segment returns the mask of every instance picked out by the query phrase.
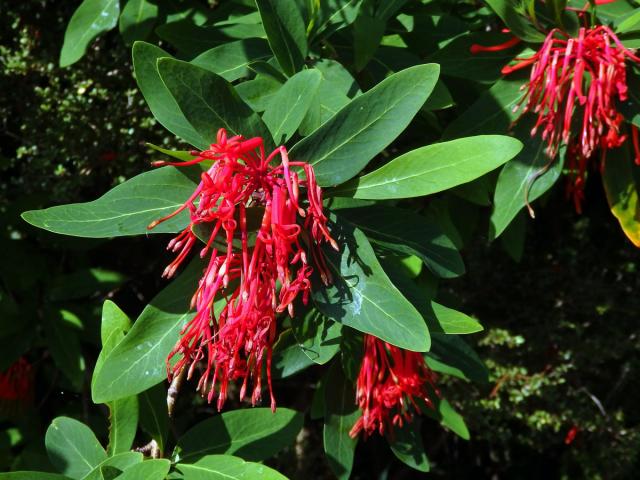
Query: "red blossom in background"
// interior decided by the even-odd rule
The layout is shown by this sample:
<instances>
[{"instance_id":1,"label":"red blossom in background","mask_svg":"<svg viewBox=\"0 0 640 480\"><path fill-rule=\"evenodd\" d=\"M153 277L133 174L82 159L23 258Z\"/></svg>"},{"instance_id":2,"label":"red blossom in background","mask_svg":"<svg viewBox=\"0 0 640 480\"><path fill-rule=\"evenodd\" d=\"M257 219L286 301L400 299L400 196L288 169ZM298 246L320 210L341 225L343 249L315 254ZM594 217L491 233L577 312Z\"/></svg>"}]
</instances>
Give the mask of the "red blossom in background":
<instances>
[{"instance_id":1,"label":"red blossom in background","mask_svg":"<svg viewBox=\"0 0 640 480\"><path fill-rule=\"evenodd\" d=\"M166 362L177 356L178 360L173 367L169 367L170 377L188 368L187 377L191 378L198 363L203 360L205 369L199 378L198 390L211 401L218 391L217 408L222 410L230 381L241 381L240 400L245 397L250 379L253 387L251 400L254 405L261 400L261 372L265 361L272 409L276 410L270 371L272 346L276 338L276 314L286 310L293 316L293 301L300 296L306 305L311 287L310 277L313 271L307 251L311 253L314 265L324 283L332 281L320 245L325 242L338 249L327 228L327 221L322 208L322 192L315 179L313 168L305 162L290 162L285 147L279 147L266 157L262 138L243 139L240 135L228 138L225 129L219 129L217 140L208 150L192 153L196 159L179 163L155 162L156 166L163 165L188 166L212 159L213 165L201 175L201 182L186 203L173 213L151 224L151 228L186 209L190 211L191 223L167 245L177 256L162 275L171 278L198 241L192 229L199 224L208 224L212 228L207 244L200 252L202 259L211 251L209 261L190 304L198 313L181 331L181 337ZM247 222L249 209L260 212L262 221L254 235L248 230ZM214 311L214 299L225 298L225 305L217 316ZM282 163L276 167L270 164L279 155ZM225 244L224 251L214 245L215 239ZM304 179L300 179L297 169L304 172Z\"/></svg>"},{"instance_id":2,"label":"red blossom in background","mask_svg":"<svg viewBox=\"0 0 640 480\"><path fill-rule=\"evenodd\" d=\"M564 442L567 446L573 443L579 431L579 427L577 425L573 425L568 431L565 437Z\"/></svg>"},{"instance_id":3,"label":"red blossom in background","mask_svg":"<svg viewBox=\"0 0 640 480\"><path fill-rule=\"evenodd\" d=\"M428 368L421 353L405 350L389 344L371 335L364 335L364 355L357 381L356 402L363 413L350 431L351 436L356 437L362 430L366 438L377 431L382 435L392 432L394 426L402 426L404 421L412 421L414 411L420 413L420 407L415 400L421 400L433 409L432 394L438 392L435 388L436 374Z\"/></svg>"},{"instance_id":4,"label":"red blossom in background","mask_svg":"<svg viewBox=\"0 0 640 480\"><path fill-rule=\"evenodd\" d=\"M21 358L15 362L5 371L0 374L0 411L11 413L18 409L22 409L33 397L33 387L32 366L25 358Z\"/></svg>"}]
</instances>

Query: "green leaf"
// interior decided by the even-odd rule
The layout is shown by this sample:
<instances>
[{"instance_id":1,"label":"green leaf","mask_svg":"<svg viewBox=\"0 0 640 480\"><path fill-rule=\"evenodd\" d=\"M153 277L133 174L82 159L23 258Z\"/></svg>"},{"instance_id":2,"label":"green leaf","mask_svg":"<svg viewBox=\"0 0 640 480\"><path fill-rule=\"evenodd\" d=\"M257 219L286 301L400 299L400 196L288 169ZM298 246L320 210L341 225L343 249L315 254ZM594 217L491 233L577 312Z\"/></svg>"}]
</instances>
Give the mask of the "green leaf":
<instances>
[{"instance_id":1,"label":"green leaf","mask_svg":"<svg viewBox=\"0 0 640 480\"><path fill-rule=\"evenodd\" d=\"M109 442L107 451L110 456L130 450L136 435L138 423L139 407L137 395L112 401L108 404L110 413L109 418L110 425L109 432Z\"/></svg>"},{"instance_id":2,"label":"green leaf","mask_svg":"<svg viewBox=\"0 0 640 480\"><path fill-rule=\"evenodd\" d=\"M432 348L426 355L425 360L429 367L433 370L460 378L482 383L488 382L488 371L478 356L472 348L457 335L447 335L439 333L432 333Z\"/></svg>"},{"instance_id":3,"label":"green leaf","mask_svg":"<svg viewBox=\"0 0 640 480\"><path fill-rule=\"evenodd\" d=\"M519 113L513 111L523 94L521 88L523 80L515 80L501 79L485 92L464 112L451 122L443 134L443 140L450 140L455 138L481 134L502 134L509 130L511 124L519 117Z\"/></svg>"},{"instance_id":4,"label":"green leaf","mask_svg":"<svg viewBox=\"0 0 640 480\"><path fill-rule=\"evenodd\" d=\"M373 16L368 13L363 12L362 8L353 25L354 37L354 63L355 69L358 73L366 66L373 57L380 44L386 27L386 21L378 16Z\"/></svg>"},{"instance_id":5,"label":"green leaf","mask_svg":"<svg viewBox=\"0 0 640 480\"><path fill-rule=\"evenodd\" d=\"M271 100L262 118L269 129L272 137L277 145L283 144L291 138L300 125L312 103L322 77L320 72L316 70L304 70L290 77L274 96Z\"/></svg>"},{"instance_id":6,"label":"green leaf","mask_svg":"<svg viewBox=\"0 0 640 480\"><path fill-rule=\"evenodd\" d=\"M545 38L544 34L535 29L533 25L522 15L516 9L516 3L511 0L486 0L488 4L504 22L513 34L525 41L533 43L541 43Z\"/></svg>"},{"instance_id":7,"label":"green leaf","mask_svg":"<svg viewBox=\"0 0 640 480\"><path fill-rule=\"evenodd\" d=\"M484 329L477 321L463 313L449 308L438 303L430 300L431 294L425 290L421 288L403 272L398 262L393 262L391 258L387 258L381 263L394 284L421 314L427 324L429 332L433 332L451 334L462 334L475 333Z\"/></svg>"},{"instance_id":8,"label":"green leaf","mask_svg":"<svg viewBox=\"0 0 640 480\"><path fill-rule=\"evenodd\" d=\"M159 26L155 31L158 36L176 48L181 57L192 58L212 48L226 43L230 41L255 37L262 38L266 36L262 24L219 22L213 25L202 26L194 24L193 19L182 19L182 20Z\"/></svg>"},{"instance_id":9,"label":"green leaf","mask_svg":"<svg viewBox=\"0 0 640 480\"><path fill-rule=\"evenodd\" d=\"M318 182L321 186L336 185L348 180L358 173L373 157L386 147L406 128L425 102L435 85L438 77L439 66L432 64L411 67L392 75L367 92L355 98L313 133L296 144L290 153L292 158L310 163L314 167Z\"/></svg>"},{"instance_id":10,"label":"green leaf","mask_svg":"<svg viewBox=\"0 0 640 480\"><path fill-rule=\"evenodd\" d=\"M176 101L187 120L208 143L215 143L218 130L224 127L230 135L242 135L247 138L259 136L265 139L265 148L269 149L271 145L270 136L268 130L258 115L245 104L229 82L220 76L202 68L188 63L169 58L160 58L158 62L158 70L163 81Z\"/></svg>"},{"instance_id":11,"label":"green leaf","mask_svg":"<svg viewBox=\"0 0 640 480\"><path fill-rule=\"evenodd\" d=\"M112 289L124 282L126 277L118 272L96 268L88 269L78 270L70 274L58 276L51 279L49 294L49 298L54 301L61 301L72 300L90 296L98 292Z\"/></svg>"},{"instance_id":12,"label":"green leaf","mask_svg":"<svg viewBox=\"0 0 640 480\"><path fill-rule=\"evenodd\" d=\"M101 326L101 335L102 349L96 362L94 370L94 380L97 373L102 367L105 358L124 337L131 327L132 324L128 316L112 301L107 300L103 303Z\"/></svg>"},{"instance_id":13,"label":"green leaf","mask_svg":"<svg viewBox=\"0 0 640 480\"><path fill-rule=\"evenodd\" d=\"M165 459L150 459L136 465L134 465L128 468L116 478L119 480L162 480L166 478L170 468L170 461Z\"/></svg>"},{"instance_id":14,"label":"green leaf","mask_svg":"<svg viewBox=\"0 0 640 480\"><path fill-rule=\"evenodd\" d=\"M336 189L332 194L365 199L390 199L415 197L433 194L473 180L507 162L521 151L522 143L512 137L493 135L482 135L429 145L409 152L398 157L374 171Z\"/></svg>"},{"instance_id":15,"label":"green leaf","mask_svg":"<svg viewBox=\"0 0 640 480\"><path fill-rule=\"evenodd\" d=\"M184 464L180 463L175 466L184 476L184 480L253 480L257 479L264 480L287 480L286 477L274 470L262 464L258 463L247 462L240 458L228 455L210 455L203 458L194 464Z\"/></svg>"},{"instance_id":16,"label":"green leaf","mask_svg":"<svg viewBox=\"0 0 640 480\"><path fill-rule=\"evenodd\" d=\"M269 105L272 99L282 86L280 82L270 76L262 75L257 75L255 79L243 82L236 86L236 90L243 100L256 112L263 112Z\"/></svg>"},{"instance_id":17,"label":"green leaf","mask_svg":"<svg viewBox=\"0 0 640 480\"><path fill-rule=\"evenodd\" d=\"M158 146L151 143L146 142L145 145L156 151L160 152L171 157L181 161L189 161L194 159L194 157L191 153L191 151L182 151L167 149Z\"/></svg>"},{"instance_id":18,"label":"green leaf","mask_svg":"<svg viewBox=\"0 0 640 480\"><path fill-rule=\"evenodd\" d=\"M377 205L367 208L340 209L340 216L345 218L363 231L372 242L393 251L410 255L416 255L436 275L443 278L453 278L463 274L465 269L461 256L451 241L436 224L423 216L406 209Z\"/></svg>"},{"instance_id":19,"label":"green leaf","mask_svg":"<svg viewBox=\"0 0 640 480\"><path fill-rule=\"evenodd\" d=\"M317 307L325 316L362 332L370 334L399 347L415 351L425 351L428 347L428 331L420 314L391 282L380 265L371 246L363 232L346 221L336 221L332 214L332 234L341 248L340 253L326 248L326 259L333 277L333 282L329 287L319 284L312 294Z\"/></svg>"},{"instance_id":20,"label":"green leaf","mask_svg":"<svg viewBox=\"0 0 640 480\"><path fill-rule=\"evenodd\" d=\"M596 14L599 21L604 24L610 25L615 29L624 20L633 14L636 6L635 2L623 1L615 1L604 4L598 5L596 9Z\"/></svg>"},{"instance_id":21,"label":"green leaf","mask_svg":"<svg viewBox=\"0 0 640 480\"><path fill-rule=\"evenodd\" d=\"M519 263L523 256L526 237L526 220L524 212L520 212L505 230L500 238L500 244L507 253L515 262Z\"/></svg>"},{"instance_id":22,"label":"green leaf","mask_svg":"<svg viewBox=\"0 0 640 480\"><path fill-rule=\"evenodd\" d=\"M393 438L387 437L387 440L392 451L397 458L410 467L422 472L429 472L430 466L425 450L421 433L421 425L422 423L420 419L415 419L411 422L407 422L400 428L396 428L393 433Z\"/></svg>"},{"instance_id":23,"label":"green leaf","mask_svg":"<svg viewBox=\"0 0 640 480\"><path fill-rule=\"evenodd\" d=\"M437 410L425 409L424 412L429 416L436 419L444 426L448 428L460 437L466 440L470 440L470 434L462 416L456 412L447 400L443 398L434 398L434 402L436 405Z\"/></svg>"},{"instance_id":24,"label":"green leaf","mask_svg":"<svg viewBox=\"0 0 640 480\"><path fill-rule=\"evenodd\" d=\"M120 7L118 0L84 0L76 10L68 24L65 32L64 41L60 55L59 63L61 67L66 67L76 62L83 57L89 44L98 36L102 33L115 27L117 23Z\"/></svg>"},{"instance_id":25,"label":"green leaf","mask_svg":"<svg viewBox=\"0 0 640 480\"><path fill-rule=\"evenodd\" d=\"M76 420L66 417L58 417L53 420L46 433L45 442L47 453L51 462L60 472L74 479L79 479L90 473L94 468L107 459L107 454L101 446L92 431L84 424Z\"/></svg>"},{"instance_id":26,"label":"green leaf","mask_svg":"<svg viewBox=\"0 0 640 480\"><path fill-rule=\"evenodd\" d=\"M168 434L169 421L167 409L167 393L164 385L159 384L139 394L139 417L141 428L155 440L158 445L160 452L164 452L166 441Z\"/></svg>"},{"instance_id":27,"label":"green leaf","mask_svg":"<svg viewBox=\"0 0 640 480\"><path fill-rule=\"evenodd\" d=\"M0 473L0 480L69 480L70 477L58 474L44 472L34 471L20 471L16 472Z\"/></svg>"},{"instance_id":28,"label":"green leaf","mask_svg":"<svg viewBox=\"0 0 640 480\"><path fill-rule=\"evenodd\" d=\"M327 37L339 30L351 24L356 20L362 0L319 0L316 4L318 8L314 23L313 36L314 40L318 37Z\"/></svg>"},{"instance_id":29,"label":"green leaf","mask_svg":"<svg viewBox=\"0 0 640 480\"><path fill-rule=\"evenodd\" d=\"M154 233L174 233L185 227L189 220L188 212L183 212L150 230L146 228L151 222L171 213L181 206L188 199L195 189L195 184L183 171L173 167L163 167L139 175L117 186L98 199L91 202L71 204L24 212L21 217L32 225L55 233L90 238L103 238Z\"/></svg>"},{"instance_id":30,"label":"green leaf","mask_svg":"<svg viewBox=\"0 0 640 480\"><path fill-rule=\"evenodd\" d=\"M143 42L135 42L132 49L134 71L137 83L153 115L159 123L172 133L180 137L198 149L206 149L209 145L186 119L180 108L168 89L163 82L158 71L157 64L158 59L172 56L159 47Z\"/></svg>"},{"instance_id":31,"label":"green leaf","mask_svg":"<svg viewBox=\"0 0 640 480\"><path fill-rule=\"evenodd\" d=\"M608 159L604 164L602 178L608 202L611 210L626 235L635 246L640 247L640 204L638 200L639 184L634 175L635 165L626 150L615 158Z\"/></svg>"},{"instance_id":32,"label":"green leaf","mask_svg":"<svg viewBox=\"0 0 640 480\"><path fill-rule=\"evenodd\" d=\"M336 61L327 59L323 59L315 63L314 67L321 72L322 76L321 82L309 109L300 127L299 131L301 135L306 136L318 128L333 116L342 108L350 102L350 98L360 94L359 86L351 75L341 64Z\"/></svg>"},{"instance_id":33,"label":"green leaf","mask_svg":"<svg viewBox=\"0 0 640 480\"><path fill-rule=\"evenodd\" d=\"M305 27L301 14L296 2L285 2L274 0L255 0L257 5L268 40L270 46L284 73L290 76L302 69L307 52L307 43Z\"/></svg>"},{"instance_id":34,"label":"green leaf","mask_svg":"<svg viewBox=\"0 0 640 480\"><path fill-rule=\"evenodd\" d=\"M324 380L325 384L324 391L324 417L323 444L329 465L334 474L341 480L347 480L350 476L353 464L353 459L358 438L351 438L349 433L361 414L355 403L355 392L352 385L344 376L339 362L333 362Z\"/></svg>"},{"instance_id":35,"label":"green leaf","mask_svg":"<svg viewBox=\"0 0 640 480\"><path fill-rule=\"evenodd\" d=\"M296 339L291 330L292 329L288 329L281 333L274 345L273 352L272 367L271 371L273 379L280 379L289 377L298 373L315 364L304 352L302 347L298 344Z\"/></svg>"},{"instance_id":36,"label":"green leaf","mask_svg":"<svg viewBox=\"0 0 640 480\"><path fill-rule=\"evenodd\" d=\"M640 31L640 9L637 9L635 12L628 16L621 22L618 25L616 29L616 33L620 34Z\"/></svg>"},{"instance_id":37,"label":"green leaf","mask_svg":"<svg viewBox=\"0 0 640 480\"><path fill-rule=\"evenodd\" d=\"M258 38L250 38L227 43L206 51L189 62L219 75L229 82L237 80L248 75L250 71L247 67L250 63L260 59L266 59L271 57L272 53L266 40Z\"/></svg>"},{"instance_id":38,"label":"green leaf","mask_svg":"<svg viewBox=\"0 0 640 480\"><path fill-rule=\"evenodd\" d=\"M502 44L512 36L499 33L474 32L461 35L437 50L427 57L427 61L440 64L441 68L441 75L479 82L495 82L501 78L501 70L503 66L508 64L522 49L521 45L516 46L495 52L471 52L471 46L477 44L489 46Z\"/></svg>"},{"instance_id":39,"label":"green leaf","mask_svg":"<svg viewBox=\"0 0 640 480\"><path fill-rule=\"evenodd\" d=\"M293 333L298 344L303 353L313 362L317 364L323 365L329 362L335 355L339 351L342 327L339 323L331 321L314 309L311 309L304 317L301 321L292 322L292 327Z\"/></svg>"},{"instance_id":40,"label":"green leaf","mask_svg":"<svg viewBox=\"0 0 640 480\"><path fill-rule=\"evenodd\" d=\"M143 462L143 453L126 451L110 457L102 462L81 480L103 480L116 478L121 472L135 465Z\"/></svg>"},{"instance_id":41,"label":"green leaf","mask_svg":"<svg viewBox=\"0 0 640 480\"><path fill-rule=\"evenodd\" d=\"M85 362L81 350L77 330L74 325L65 320L65 310L52 310L44 317L44 331L47 345L56 365L68 379L76 391L81 391L84 382Z\"/></svg>"},{"instance_id":42,"label":"green leaf","mask_svg":"<svg viewBox=\"0 0 640 480\"><path fill-rule=\"evenodd\" d=\"M507 163L501 171L496 185L493 202L494 206L491 216L492 237L497 238L525 206L525 201L533 202L553 186L560 176L562 171L564 155L560 156L554 160L549 159L545 151L546 143L539 137L532 138L529 134L531 122L524 122L517 130L517 136L524 139L524 149L512 161Z\"/></svg>"},{"instance_id":43,"label":"green leaf","mask_svg":"<svg viewBox=\"0 0 640 480\"><path fill-rule=\"evenodd\" d=\"M424 104L423 109L427 111L433 111L446 109L456 104L453 99L449 90L444 82L443 82L441 77L436 84L432 93Z\"/></svg>"},{"instance_id":44,"label":"green leaf","mask_svg":"<svg viewBox=\"0 0 640 480\"><path fill-rule=\"evenodd\" d=\"M262 461L274 455L286 446L292 445L302 426L303 420L303 414L287 408L280 408L274 413L268 408L253 408L249 409L231 411L206 419L190 429L179 439L173 456L176 462L195 462L206 455L217 454L232 454L250 461Z\"/></svg>"},{"instance_id":45,"label":"green leaf","mask_svg":"<svg viewBox=\"0 0 640 480\"><path fill-rule=\"evenodd\" d=\"M157 20L158 16L158 5L149 0L127 0L119 19L119 29L124 42L127 46L131 46L135 41L144 40L150 35Z\"/></svg>"},{"instance_id":46,"label":"green leaf","mask_svg":"<svg viewBox=\"0 0 640 480\"><path fill-rule=\"evenodd\" d=\"M127 335L106 357L101 369L94 373L94 381L92 385L92 396L94 403L104 403L137 394L164 380L166 376L166 358L178 340L180 329L192 314L188 311L189 301L195 289L196 282L202 271L202 264L195 259L179 277L152 299L151 303L142 312Z\"/></svg>"},{"instance_id":47,"label":"green leaf","mask_svg":"<svg viewBox=\"0 0 640 480\"><path fill-rule=\"evenodd\" d=\"M434 316L442 331L442 333L451 334L467 334L476 333L483 330L482 325L476 320L461 312L432 301L431 306Z\"/></svg>"},{"instance_id":48,"label":"green leaf","mask_svg":"<svg viewBox=\"0 0 640 480\"><path fill-rule=\"evenodd\" d=\"M266 76L278 81L283 84L287 81L287 76L282 73L279 69L272 65L272 63L260 60L252 62L247 67L252 71L257 74Z\"/></svg>"}]
</instances>

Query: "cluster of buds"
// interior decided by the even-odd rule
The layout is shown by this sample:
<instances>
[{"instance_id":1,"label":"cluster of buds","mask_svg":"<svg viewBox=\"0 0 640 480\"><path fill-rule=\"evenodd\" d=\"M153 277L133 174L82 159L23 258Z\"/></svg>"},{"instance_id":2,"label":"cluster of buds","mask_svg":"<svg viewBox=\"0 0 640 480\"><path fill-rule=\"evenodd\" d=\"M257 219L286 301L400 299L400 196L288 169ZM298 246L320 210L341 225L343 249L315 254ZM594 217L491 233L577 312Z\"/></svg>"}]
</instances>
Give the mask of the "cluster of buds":
<instances>
[{"instance_id":1,"label":"cluster of buds","mask_svg":"<svg viewBox=\"0 0 640 480\"><path fill-rule=\"evenodd\" d=\"M362 416L356 422L350 432L351 437L356 437L361 431L366 438L377 431L380 435L391 434L394 427L402 427L405 421L411 421L415 412L421 412L421 405L417 402L424 403L425 407L433 408L432 395L438 393L435 387L436 375L425 363L422 354L391 345L371 335L364 335L364 354L357 382L356 401L362 412Z\"/></svg>"},{"instance_id":2,"label":"cluster of buds","mask_svg":"<svg viewBox=\"0 0 640 480\"><path fill-rule=\"evenodd\" d=\"M297 297L307 302L311 286L310 278L315 268L325 285L332 280L320 247L325 242L337 250L338 246L330 234L322 206L322 192L315 179L313 168L308 163L289 161L286 149L280 146L266 157L262 138L228 137L225 129L218 131L217 142L204 151L191 153L196 157L190 161L177 163L155 162L156 166L166 165L185 166L213 160L211 167L201 175L201 181L189 199L173 213L149 225L149 229L185 210L190 211L190 224L168 244L168 249L178 254L175 259L165 270L163 276L171 278L198 241L193 228L202 225L210 228L209 239L199 253L202 258L209 256L209 260L190 305L197 313L181 330L181 337L167 359L170 378L187 369L187 378L191 378L201 361L204 369L199 379L198 390L211 402L217 392L217 409L223 409L230 381L240 382L240 399L244 399L251 380L252 388L251 400L254 405L261 400L262 369L265 362L272 410L276 406L271 384L271 365L272 347L276 337L276 314L286 311L293 316L293 304ZM262 217L255 233L248 228L250 213L256 212ZM214 301L224 299L224 306L218 314L214 311ZM282 160L276 167L270 164L278 157ZM171 367L171 359L178 358Z\"/></svg>"}]
</instances>

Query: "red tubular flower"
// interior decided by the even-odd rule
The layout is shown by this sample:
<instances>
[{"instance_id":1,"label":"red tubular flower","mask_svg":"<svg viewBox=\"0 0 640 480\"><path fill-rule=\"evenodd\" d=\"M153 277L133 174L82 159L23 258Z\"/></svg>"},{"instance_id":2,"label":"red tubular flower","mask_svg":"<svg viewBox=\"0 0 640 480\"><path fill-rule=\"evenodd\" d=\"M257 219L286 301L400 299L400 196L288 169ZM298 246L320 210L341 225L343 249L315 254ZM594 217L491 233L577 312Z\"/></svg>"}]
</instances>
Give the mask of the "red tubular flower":
<instances>
[{"instance_id":1,"label":"red tubular flower","mask_svg":"<svg viewBox=\"0 0 640 480\"><path fill-rule=\"evenodd\" d=\"M188 367L187 378L191 378L198 363L203 359L205 368L197 387L211 402L217 391L217 408L222 410L230 381L241 381L240 400L245 396L250 379L253 386L251 400L254 405L261 400L261 372L265 360L272 409L276 410L270 372L272 346L276 336L275 314L286 310L293 316L293 301L300 296L307 303L311 286L310 277L313 271L304 247L309 248L321 278L326 284L332 280L319 245L326 242L337 250L338 246L330 234L322 207L322 192L315 179L313 168L304 162L290 162L286 149L281 146L266 157L262 138L245 139L240 136L228 138L225 129L219 129L217 140L208 150L193 153L195 160L179 163L155 162L155 165L191 165L207 160L213 160L213 165L201 175L201 182L185 204L168 216L151 223L150 228L188 208L191 218L190 224L168 244L168 249L178 254L162 275L171 278L197 242L193 227L200 224L211 225L211 233L207 243L200 253L203 258L211 251L208 264L192 299L192 308L196 307L196 316L181 330L181 338L167 359L170 377ZM248 231L247 220L249 208L262 214L262 221L254 236ZM217 317L213 310L214 300L225 297L225 306ZM217 239L226 245L226 251L219 250L213 243ZM276 167L270 164L279 155L282 163ZM168 362L175 356L180 357L172 368ZM300 179L297 169L304 172L304 179ZM297 222L304 218L302 226Z\"/></svg>"},{"instance_id":2,"label":"red tubular flower","mask_svg":"<svg viewBox=\"0 0 640 480\"><path fill-rule=\"evenodd\" d=\"M350 432L350 437L356 437L362 430L366 438L377 430L382 436L386 432L391 433L394 426L402 426L404 421L412 421L414 410L419 413L421 408L415 401L419 399L425 402L427 406L434 408L431 398L432 392L438 392L435 388L436 375L425 363L421 354L396 347L370 335L364 335L364 354L357 382L356 401L363 414L356 422Z\"/></svg>"},{"instance_id":3,"label":"red tubular flower","mask_svg":"<svg viewBox=\"0 0 640 480\"><path fill-rule=\"evenodd\" d=\"M570 163L577 169L574 173L574 183L571 189L577 204L582 196L587 162L598 148L604 161L607 150L623 145L628 136L622 132L623 117L616 108L616 101L627 100L626 61L640 62L640 58L623 46L614 33L607 26L597 26L592 28L581 28L576 39L557 29L552 30L547 36L540 50L529 58L519 58L515 65L504 67L502 71L506 74L531 66L530 81L523 87L525 94L513 111L521 110L521 114L531 112L537 114L537 120L531 132L534 136L539 130L547 145L547 152L550 158L555 158L562 143L567 145ZM572 132L572 124L579 124L579 132ZM578 122L573 121L575 113L580 116Z\"/></svg>"},{"instance_id":4,"label":"red tubular flower","mask_svg":"<svg viewBox=\"0 0 640 480\"><path fill-rule=\"evenodd\" d=\"M21 358L15 362L4 372L0 373L0 410L5 411L12 412L17 409L22 409L26 404L32 400L33 396L32 366L25 358Z\"/></svg>"}]
</instances>

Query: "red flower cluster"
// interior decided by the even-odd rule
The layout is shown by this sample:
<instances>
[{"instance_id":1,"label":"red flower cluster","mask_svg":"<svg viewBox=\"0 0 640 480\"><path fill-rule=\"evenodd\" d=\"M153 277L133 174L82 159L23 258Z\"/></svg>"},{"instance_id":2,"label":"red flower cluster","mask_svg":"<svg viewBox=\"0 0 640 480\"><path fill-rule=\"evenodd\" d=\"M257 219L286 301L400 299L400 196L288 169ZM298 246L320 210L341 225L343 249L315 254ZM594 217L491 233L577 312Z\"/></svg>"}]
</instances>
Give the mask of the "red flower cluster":
<instances>
[{"instance_id":1,"label":"red flower cluster","mask_svg":"<svg viewBox=\"0 0 640 480\"><path fill-rule=\"evenodd\" d=\"M530 81L522 88L527 91L514 110L537 113L537 120L531 132L534 136L539 130L547 145L547 152L550 158L555 158L562 143L568 147L568 166L572 173L572 184L570 188L579 211L582 197L587 163L598 148L603 162L608 150L622 145L629 137L621 131L625 119L616 107L616 101L626 101L628 94L626 75L626 61L640 62L640 58L624 47L614 33L607 26L597 26L592 28L581 28L576 39L557 29L552 30L547 36L540 50L529 58L518 58L517 64L501 69L505 75L531 66ZM579 123L579 133L572 133L572 123ZM578 122L574 122L574 113L579 110L581 117Z\"/></svg>"},{"instance_id":2,"label":"red flower cluster","mask_svg":"<svg viewBox=\"0 0 640 480\"><path fill-rule=\"evenodd\" d=\"M356 402L362 411L362 415L350 431L350 436L355 437L363 430L366 438L377 430L382 436L386 432L391 432L394 426L402 426L404 421L412 421L414 411L420 412L420 406L415 403L417 399L424 401L428 407L434 408L431 396L433 392L438 393L435 387L436 375L429 369L420 353L406 350L389 344L371 335L364 335L364 354L357 382Z\"/></svg>"},{"instance_id":3,"label":"red flower cluster","mask_svg":"<svg viewBox=\"0 0 640 480\"><path fill-rule=\"evenodd\" d=\"M24 358L21 358L15 362L4 372L0 373L0 406L2 410L13 410L14 407L21 408L32 399L33 395L32 368L31 364Z\"/></svg>"},{"instance_id":4,"label":"red flower cluster","mask_svg":"<svg viewBox=\"0 0 640 480\"><path fill-rule=\"evenodd\" d=\"M212 228L207 244L199 253L203 258L211 251L210 259L192 299L192 306L198 311L194 317L181 331L181 338L169 356L167 362L177 355L179 359L170 370L170 377L188 368L187 378L192 377L197 364L204 359L204 369L197 388L211 400L218 391L217 408L222 410L230 381L241 380L240 399L244 399L250 378L253 386L251 398L254 405L261 400L261 372L265 360L272 410L276 409L271 385L270 367L273 342L276 337L275 314L286 310L293 316L293 301L300 296L306 304L311 287L310 278L313 271L304 247L310 251L321 279L326 283L332 281L319 245L325 242L338 249L327 228L327 221L322 208L322 192L315 179L313 168L304 162L290 162L285 147L279 147L266 157L262 138L245 139L239 136L228 138L225 129L219 129L216 143L207 150L191 153L198 158L184 163L155 162L155 166L162 165L186 166L212 159L213 165L201 175L201 182L186 203L171 214L151 224L150 228L186 209L190 210L191 222L167 247L178 254L162 275L170 278L198 241L192 228L204 224ZM256 233L248 231L249 212L258 212L262 219ZM214 311L214 300L225 298L225 304L218 316ZM280 155L281 165L272 166L271 162ZM301 186L307 195L304 207ZM215 245L217 239L226 246L221 248ZM299 178L298 171L304 172L304 179ZM305 219L301 227L297 219Z\"/></svg>"}]
</instances>

